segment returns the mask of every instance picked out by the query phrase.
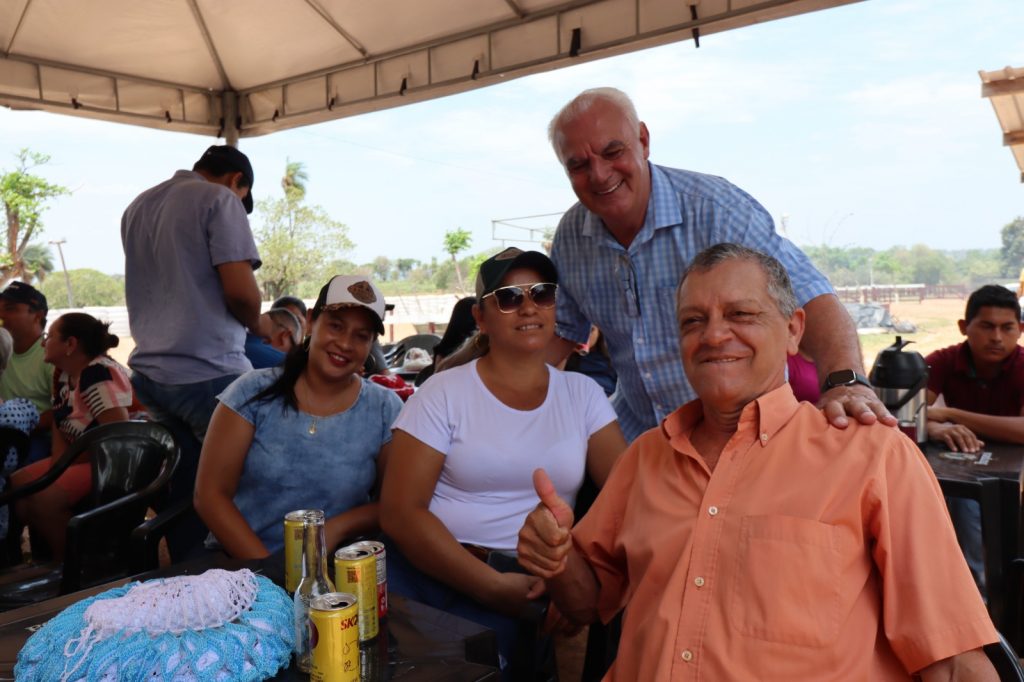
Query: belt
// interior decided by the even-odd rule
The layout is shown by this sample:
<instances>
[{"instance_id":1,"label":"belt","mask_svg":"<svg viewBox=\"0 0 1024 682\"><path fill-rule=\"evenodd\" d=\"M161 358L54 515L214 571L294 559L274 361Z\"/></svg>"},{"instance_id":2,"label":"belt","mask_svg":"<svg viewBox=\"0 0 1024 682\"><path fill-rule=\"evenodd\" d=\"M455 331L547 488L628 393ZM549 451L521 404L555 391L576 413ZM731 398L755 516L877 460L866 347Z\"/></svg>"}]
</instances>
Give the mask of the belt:
<instances>
[{"instance_id":1,"label":"belt","mask_svg":"<svg viewBox=\"0 0 1024 682\"><path fill-rule=\"evenodd\" d=\"M487 563L490 556L493 550L477 545L465 543L460 543L462 547L466 549L471 554L476 558L486 563Z\"/></svg>"}]
</instances>

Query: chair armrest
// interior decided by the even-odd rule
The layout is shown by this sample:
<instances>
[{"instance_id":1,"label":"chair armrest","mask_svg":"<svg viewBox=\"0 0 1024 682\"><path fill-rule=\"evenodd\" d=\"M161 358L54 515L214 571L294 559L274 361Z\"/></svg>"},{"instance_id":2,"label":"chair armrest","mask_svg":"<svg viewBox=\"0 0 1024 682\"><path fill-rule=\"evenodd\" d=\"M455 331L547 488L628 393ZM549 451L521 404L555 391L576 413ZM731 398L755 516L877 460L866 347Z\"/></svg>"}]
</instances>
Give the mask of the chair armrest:
<instances>
[{"instance_id":1,"label":"chair armrest","mask_svg":"<svg viewBox=\"0 0 1024 682\"><path fill-rule=\"evenodd\" d=\"M160 540L165 537L172 528L190 513L195 513L191 499L182 499L166 507L151 519L145 521L132 531L130 540L132 548L131 554L133 559L132 573L139 573L157 568L159 563L158 549Z\"/></svg>"},{"instance_id":2,"label":"chair armrest","mask_svg":"<svg viewBox=\"0 0 1024 682\"><path fill-rule=\"evenodd\" d=\"M49 486L67 470L70 466L82 453L82 449L73 446L68 448L60 458L45 472L39 477L20 487L9 489L0 494L0 507L5 506L16 500L35 493Z\"/></svg>"}]
</instances>

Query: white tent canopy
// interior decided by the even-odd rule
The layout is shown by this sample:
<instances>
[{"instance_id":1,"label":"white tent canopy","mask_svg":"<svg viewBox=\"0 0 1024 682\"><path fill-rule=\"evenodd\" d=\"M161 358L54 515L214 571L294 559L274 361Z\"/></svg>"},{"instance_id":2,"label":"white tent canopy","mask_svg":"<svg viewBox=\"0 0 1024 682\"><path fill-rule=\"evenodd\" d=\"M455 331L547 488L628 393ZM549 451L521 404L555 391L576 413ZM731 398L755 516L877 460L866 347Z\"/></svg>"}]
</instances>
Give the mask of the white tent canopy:
<instances>
[{"instance_id":1,"label":"white tent canopy","mask_svg":"<svg viewBox=\"0 0 1024 682\"><path fill-rule=\"evenodd\" d=\"M1024 68L1007 67L1000 70L986 72L980 70L979 75L982 81L982 96L990 99L1003 133L1003 145L1010 147L1021 173L1021 182L1024 182Z\"/></svg>"},{"instance_id":2,"label":"white tent canopy","mask_svg":"<svg viewBox=\"0 0 1024 682\"><path fill-rule=\"evenodd\" d=\"M575 63L857 1L847 0L149 0L0 0L0 104L19 109L37 109L235 139L433 98Z\"/></svg>"}]
</instances>

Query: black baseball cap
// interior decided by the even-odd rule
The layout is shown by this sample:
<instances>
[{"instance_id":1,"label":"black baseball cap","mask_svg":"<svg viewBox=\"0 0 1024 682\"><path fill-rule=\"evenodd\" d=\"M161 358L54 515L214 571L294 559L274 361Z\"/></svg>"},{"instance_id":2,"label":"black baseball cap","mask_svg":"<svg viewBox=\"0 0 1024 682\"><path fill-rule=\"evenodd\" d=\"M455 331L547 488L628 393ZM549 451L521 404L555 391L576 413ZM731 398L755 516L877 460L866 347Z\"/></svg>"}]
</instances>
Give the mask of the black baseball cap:
<instances>
[{"instance_id":1,"label":"black baseball cap","mask_svg":"<svg viewBox=\"0 0 1024 682\"><path fill-rule=\"evenodd\" d=\"M508 271L517 268L528 268L537 271L545 282L558 284L558 277L557 270L550 258L541 252L533 251L524 251L515 247L509 247L483 262L479 268L476 284L476 295L478 299L500 287L501 283Z\"/></svg>"},{"instance_id":2,"label":"black baseball cap","mask_svg":"<svg viewBox=\"0 0 1024 682\"><path fill-rule=\"evenodd\" d=\"M251 214L253 207L252 189L254 180L254 172L248 157L236 148L229 145L214 145L209 147L195 164L194 168L207 168L213 172L220 174L226 172L241 172L244 180L240 184L249 188L249 192L242 201L247 214Z\"/></svg>"},{"instance_id":3,"label":"black baseball cap","mask_svg":"<svg viewBox=\"0 0 1024 682\"><path fill-rule=\"evenodd\" d=\"M12 281L0 294L0 300L27 304L31 309L36 310L48 311L48 305L46 297L39 291L30 285L20 281Z\"/></svg>"}]
</instances>

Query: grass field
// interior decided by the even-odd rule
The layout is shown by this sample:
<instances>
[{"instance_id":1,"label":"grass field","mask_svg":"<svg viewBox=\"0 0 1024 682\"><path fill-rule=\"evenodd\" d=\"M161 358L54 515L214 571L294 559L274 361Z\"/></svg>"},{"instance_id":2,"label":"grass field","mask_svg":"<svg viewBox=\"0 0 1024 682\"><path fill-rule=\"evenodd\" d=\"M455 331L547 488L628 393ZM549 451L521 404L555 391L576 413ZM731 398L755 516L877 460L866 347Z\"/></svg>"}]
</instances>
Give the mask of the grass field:
<instances>
[{"instance_id":1,"label":"grass field","mask_svg":"<svg viewBox=\"0 0 1024 682\"><path fill-rule=\"evenodd\" d=\"M890 304L890 313L897 320L911 322L918 327L916 332L901 335L913 342L906 350L915 350L924 355L940 348L960 342L964 339L957 326L957 320L962 318L966 301L962 299L933 299L920 302L904 302ZM866 369L870 369L878 352L895 342L895 333L885 334L861 334L860 336Z\"/></svg>"}]
</instances>

